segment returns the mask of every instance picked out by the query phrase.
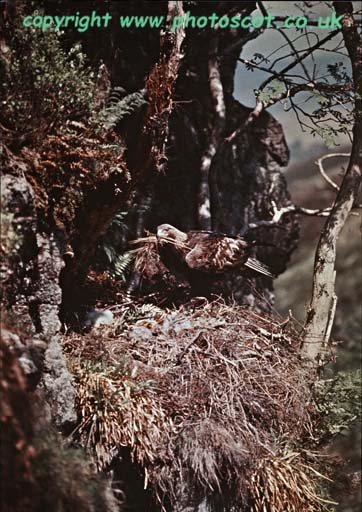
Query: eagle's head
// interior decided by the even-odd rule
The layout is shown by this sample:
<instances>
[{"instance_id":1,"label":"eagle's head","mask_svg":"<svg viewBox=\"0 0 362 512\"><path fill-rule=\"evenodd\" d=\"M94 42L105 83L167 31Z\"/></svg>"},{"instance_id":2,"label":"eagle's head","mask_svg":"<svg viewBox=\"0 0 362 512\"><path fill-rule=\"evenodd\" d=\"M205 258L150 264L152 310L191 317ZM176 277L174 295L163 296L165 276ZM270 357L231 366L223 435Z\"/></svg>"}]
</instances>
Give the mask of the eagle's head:
<instances>
[{"instance_id":1,"label":"eagle's head","mask_svg":"<svg viewBox=\"0 0 362 512\"><path fill-rule=\"evenodd\" d=\"M178 244L184 244L187 239L187 235L181 231L169 224L163 224L157 227L157 237L158 241L161 245L169 243L177 245Z\"/></svg>"}]
</instances>

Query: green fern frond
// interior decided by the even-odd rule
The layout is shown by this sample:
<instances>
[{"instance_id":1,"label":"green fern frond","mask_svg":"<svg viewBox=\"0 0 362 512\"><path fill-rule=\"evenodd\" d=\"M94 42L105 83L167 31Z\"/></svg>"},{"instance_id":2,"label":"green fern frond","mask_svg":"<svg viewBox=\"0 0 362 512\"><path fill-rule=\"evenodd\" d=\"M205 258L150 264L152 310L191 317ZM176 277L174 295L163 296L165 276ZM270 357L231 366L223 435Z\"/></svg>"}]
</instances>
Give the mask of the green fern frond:
<instances>
[{"instance_id":1,"label":"green fern frond","mask_svg":"<svg viewBox=\"0 0 362 512\"><path fill-rule=\"evenodd\" d=\"M164 315L164 310L153 304L146 303L141 305L134 309L133 308L129 308L125 317L128 324L131 324L141 320L154 317L156 315Z\"/></svg>"},{"instance_id":2,"label":"green fern frond","mask_svg":"<svg viewBox=\"0 0 362 512\"><path fill-rule=\"evenodd\" d=\"M135 92L122 97L120 92L115 89L112 93L110 97L109 105L99 113L101 122L102 122L105 128L113 128L125 117L139 110L140 108L148 103L145 99L142 91ZM116 89L121 89L124 91L121 87Z\"/></svg>"},{"instance_id":3,"label":"green fern frond","mask_svg":"<svg viewBox=\"0 0 362 512\"><path fill-rule=\"evenodd\" d=\"M109 263L112 264L114 264L113 263L117 257L117 254L115 248L111 245L107 244L103 244L102 248L106 256Z\"/></svg>"},{"instance_id":4,"label":"green fern frond","mask_svg":"<svg viewBox=\"0 0 362 512\"><path fill-rule=\"evenodd\" d=\"M134 259L134 254L127 252L117 256L113 262L113 271L112 273L114 277L124 282L126 282L127 273Z\"/></svg>"},{"instance_id":5,"label":"green fern frond","mask_svg":"<svg viewBox=\"0 0 362 512\"><path fill-rule=\"evenodd\" d=\"M124 221L128 213L129 212L120 212L116 214L111 223L110 228L111 229L115 228L117 229L121 229L125 231L128 229L126 224Z\"/></svg>"},{"instance_id":6,"label":"green fern frond","mask_svg":"<svg viewBox=\"0 0 362 512\"><path fill-rule=\"evenodd\" d=\"M142 304L138 310L138 314L141 316L146 316L144 317L152 316L157 313L163 314L164 310L153 304L149 303L144 303L146 304Z\"/></svg>"},{"instance_id":7,"label":"green fern frond","mask_svg":"<svg viewBox=\"0 0 362 512\"><path fill-rule=\"evenodd\" d=\"M128 227L125 220L129 212L127 211L119 211L114 217L107 231L99 241L97 252L97 266L117 278L121 278L124 282L122 275L126 269L123 267L127 262L130 256L125 254L125 241L127 238Z\"/></svg>"},{"instance_id":8,"label":"green fern frond","mask_svg":"<svg viewBox=\"0 0 362 512\"><path fill-rule=\"evenodd\" d=\"M109 103L112 104L116 103L126 96L127 94L127 92L123 87L119 86L115 86L112 90L109 97Z\"/></svg>"}]
</instances>

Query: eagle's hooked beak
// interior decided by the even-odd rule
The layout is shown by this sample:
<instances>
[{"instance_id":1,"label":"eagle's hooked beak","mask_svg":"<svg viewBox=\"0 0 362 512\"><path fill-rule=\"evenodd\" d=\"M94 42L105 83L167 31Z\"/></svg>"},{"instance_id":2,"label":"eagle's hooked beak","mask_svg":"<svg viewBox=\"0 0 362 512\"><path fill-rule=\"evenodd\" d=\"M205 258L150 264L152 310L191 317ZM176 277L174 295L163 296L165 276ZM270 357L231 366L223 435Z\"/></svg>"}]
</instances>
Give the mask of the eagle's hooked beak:
<instances>
[{"instance_id":1,"label":"eagle's hooked beak","mask_svg":"<svg viewBox=\"0 0 362 512\"><path fill-rule=\"evenodd\" d=\"M161 225L157 227L156 238L157 236L157 243L161 245L165 245L163 244L167 243L168 233L168 225Z\"/></svg>"},{"instance_id":2,"label":"eagle's hooked beak","mask_svg":"<svg viewBox=\"0 0 362 512\"><path fill-rule=\"evenodd\" d=\"M161 245L169 243L176 244L182 244L187 240L187 235L181 231L171 225L167 224L163 224L158 226L156 234L158 243Z\"/></svg>"}]
</instances>

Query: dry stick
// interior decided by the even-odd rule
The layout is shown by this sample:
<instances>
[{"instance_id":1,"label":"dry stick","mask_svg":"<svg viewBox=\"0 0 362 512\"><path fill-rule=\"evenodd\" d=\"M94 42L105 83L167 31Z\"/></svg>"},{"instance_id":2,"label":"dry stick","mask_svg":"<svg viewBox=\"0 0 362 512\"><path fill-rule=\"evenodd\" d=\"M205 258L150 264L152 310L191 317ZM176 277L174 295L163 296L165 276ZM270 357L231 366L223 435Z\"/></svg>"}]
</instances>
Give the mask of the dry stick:
<instances>
[{"instance_id":1,"label":"dry stick","mask_svg":"<svg viewBox=\"0 0 362 512\"><path fill-rule=\"evenodd\" d=\"M151 188L148 192L141 196L140 203L138 209L138 217L136 227L136 232L137 238L140 238L144 232L147 213L151 205L153 197ZM136 269L134 260L132 267L132 271L130 279L129 278L126 294L129 298L131 296L139 289L141 282L141 273Z\"/></svg>"},{"instance_id":2,"label":"dry stick","mask_svg":"<svg viewBox=\"0 0 362 512\"><path fill-rule=\"evenodd\" d=\"M333 2L337 15L344 15L342 22L342 31L346 47L351 60L353 80L355 89L355 120L353 128L353 137L352 150L347 170L344 177L334 204L320 236L315 258L312 295L306 320L303 344L301 351L303 355L313 367L317 368L322 362L324 352L328 343L336 309L335 276L336 247L338 238L352 208L361 182L361 160L362 143L361 139L362 99L360 88L362 81L362 43L359 37L356 25L352 15L352 2Z\"/></svg>"},{"instance_id":3,"label":"dry stick","mask_svg":"<svg viewBox=\"0 0 362 512\"><path fill-rule=\"evenodd\" d=\"M203 333L202 329L201 331L199 331L183 349L176 357L176 360L175 365L180 365L184 356L188 352L192 345L198 341L202 335Z\"/></svg>"}]
</instances>

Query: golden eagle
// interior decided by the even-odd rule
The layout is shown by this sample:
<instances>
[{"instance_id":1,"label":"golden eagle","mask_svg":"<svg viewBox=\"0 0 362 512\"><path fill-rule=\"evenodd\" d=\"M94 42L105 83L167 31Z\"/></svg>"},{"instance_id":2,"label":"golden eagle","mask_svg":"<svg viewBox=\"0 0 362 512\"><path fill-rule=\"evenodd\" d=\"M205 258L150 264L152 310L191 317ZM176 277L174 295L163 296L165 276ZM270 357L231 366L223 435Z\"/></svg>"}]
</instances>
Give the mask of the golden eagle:
<instances>
[{"instance_id":1,"label":"golden eagle","mask_svg":"<svg viewBox=\"0 0 362 512\"><path fill-rule=\"evenodd\" d=\"M267 266L256 259L250 256L253 245L241 238L233 238L222 234L206 231L192 231L185 233L181 231L169 224L163 224L157 227L157 240L159 247L160 257L171 270L175 270L175 264L179 271L184 267L192 271L196 271L208 274L222 274L232 270L238 269L242 271L250 270L255 272L272 278L275 277L271 271ZM174 269L170 268L172 265Z\"/></svg>"}]
</instances>

